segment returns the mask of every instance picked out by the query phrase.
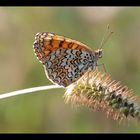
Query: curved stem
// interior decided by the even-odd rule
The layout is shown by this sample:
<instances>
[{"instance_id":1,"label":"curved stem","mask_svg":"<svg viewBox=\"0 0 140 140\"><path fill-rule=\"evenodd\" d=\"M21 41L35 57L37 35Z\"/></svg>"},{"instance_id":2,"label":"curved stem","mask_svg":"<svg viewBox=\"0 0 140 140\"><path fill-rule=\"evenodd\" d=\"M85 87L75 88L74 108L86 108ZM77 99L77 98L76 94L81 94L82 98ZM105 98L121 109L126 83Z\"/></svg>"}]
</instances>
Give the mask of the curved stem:
<instances>
[{"instance_id":1,"label":"curved stem","mask_svg":"<svg viewBox=\"0 0 140 140\"><path fill-rule=\"evenodd\" d=\"M46 90L58 88L63 88L63 86L55 85L51 85L47 86L42 86L30 88L19 90L11 92L1 94L0 97L0 99L2 99L14 96L18 95L25 94L38 91Z\"/></svg>"}]
</instances>

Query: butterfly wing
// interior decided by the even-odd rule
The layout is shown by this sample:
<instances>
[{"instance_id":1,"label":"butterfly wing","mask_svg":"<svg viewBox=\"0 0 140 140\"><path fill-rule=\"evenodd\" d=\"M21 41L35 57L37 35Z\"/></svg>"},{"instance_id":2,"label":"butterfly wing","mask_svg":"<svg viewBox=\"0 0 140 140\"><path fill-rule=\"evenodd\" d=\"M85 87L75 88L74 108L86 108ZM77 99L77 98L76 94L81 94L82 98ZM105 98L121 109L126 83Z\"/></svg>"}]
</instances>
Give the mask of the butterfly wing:
<instances>
[{"instance_id":1,"label":"butterfly wing","mask_svg":"<svg viewBox=\"0 0 140 140\"><path fill-rule=\"evenodd\" d=\"M65 87L69 85L79 79L89 68L93 68L93 62L94 52L84 44L79 42L75 40L70 39L63 36L56 35L51 33L45 33L40 33L36 34L34 45L34 50L36 55L39 60L44 66L47 77L54 83L61 85Z\"/></svg>"}]
</instances>

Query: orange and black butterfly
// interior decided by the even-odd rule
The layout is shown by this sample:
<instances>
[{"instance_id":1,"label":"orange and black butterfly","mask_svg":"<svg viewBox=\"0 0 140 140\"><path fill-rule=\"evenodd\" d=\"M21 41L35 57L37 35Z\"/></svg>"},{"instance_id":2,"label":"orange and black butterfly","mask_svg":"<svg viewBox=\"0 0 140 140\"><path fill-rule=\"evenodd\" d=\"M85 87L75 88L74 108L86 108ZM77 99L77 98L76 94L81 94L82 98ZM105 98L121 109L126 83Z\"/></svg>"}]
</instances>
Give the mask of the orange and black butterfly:
<instances>
[{"instance_id":1,"label":"orange and black butterfly","mask_svg":"<svg viewBox=\"0 0 140 140\"><path fill-rule=\"evenodd\" d=\"M66 37L51 33L45 32L41 32L43 33L37 33L35 36L35 41L33 46L35 54L39 60L44 66L47 77L54 83L66 87L72 83L78 80L83 74L89 70L94 70L97 65L97 63L98 59L102 57L102 49L95 50L95 51L90 48L86 45L82 43L72 39Z\"/></svg>"}]
</instances>

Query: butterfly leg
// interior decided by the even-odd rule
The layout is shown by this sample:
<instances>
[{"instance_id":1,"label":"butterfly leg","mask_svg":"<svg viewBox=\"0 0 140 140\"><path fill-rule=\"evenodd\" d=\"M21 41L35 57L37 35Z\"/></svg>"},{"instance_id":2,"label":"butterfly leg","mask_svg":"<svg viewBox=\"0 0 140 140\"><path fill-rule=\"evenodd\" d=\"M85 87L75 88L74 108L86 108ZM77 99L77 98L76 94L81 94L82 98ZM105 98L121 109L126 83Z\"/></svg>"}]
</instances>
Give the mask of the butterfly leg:
<instances>
[{"instance_id":1,"label":"butterfly leg","mask_svg":"<svg viewBox=\"0 0 140 140\"><path fill-rule=\"evenodd\" d=\"M102 66L105 73L107 73L106 68L104 63L96 65L98 66ZM97 68L98 68L98 67L97 66Z\"/></svg>"}]
</instances>

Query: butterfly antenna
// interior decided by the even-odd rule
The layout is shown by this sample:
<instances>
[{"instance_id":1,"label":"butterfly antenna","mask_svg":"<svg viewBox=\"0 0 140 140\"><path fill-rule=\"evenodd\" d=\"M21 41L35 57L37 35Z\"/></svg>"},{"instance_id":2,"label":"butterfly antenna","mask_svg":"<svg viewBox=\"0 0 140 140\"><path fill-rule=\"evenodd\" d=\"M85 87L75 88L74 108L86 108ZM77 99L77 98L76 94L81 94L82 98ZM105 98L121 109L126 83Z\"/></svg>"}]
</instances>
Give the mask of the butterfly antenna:
<instances>
[{"instance_id":1,"label":"butterfly antenna","mask_svg":"<svg viewBox=\"0 0 140 140\"><path fill-rule=\"evenodd\" d=\"M108 24L105 32L103 37L99 48L102 49L104 45L108 40L113 33L114 32L110 31L110 29L109 24ZM108 33L108 34L107 35L107 33Z\"/></svg>"}]
</instances>

